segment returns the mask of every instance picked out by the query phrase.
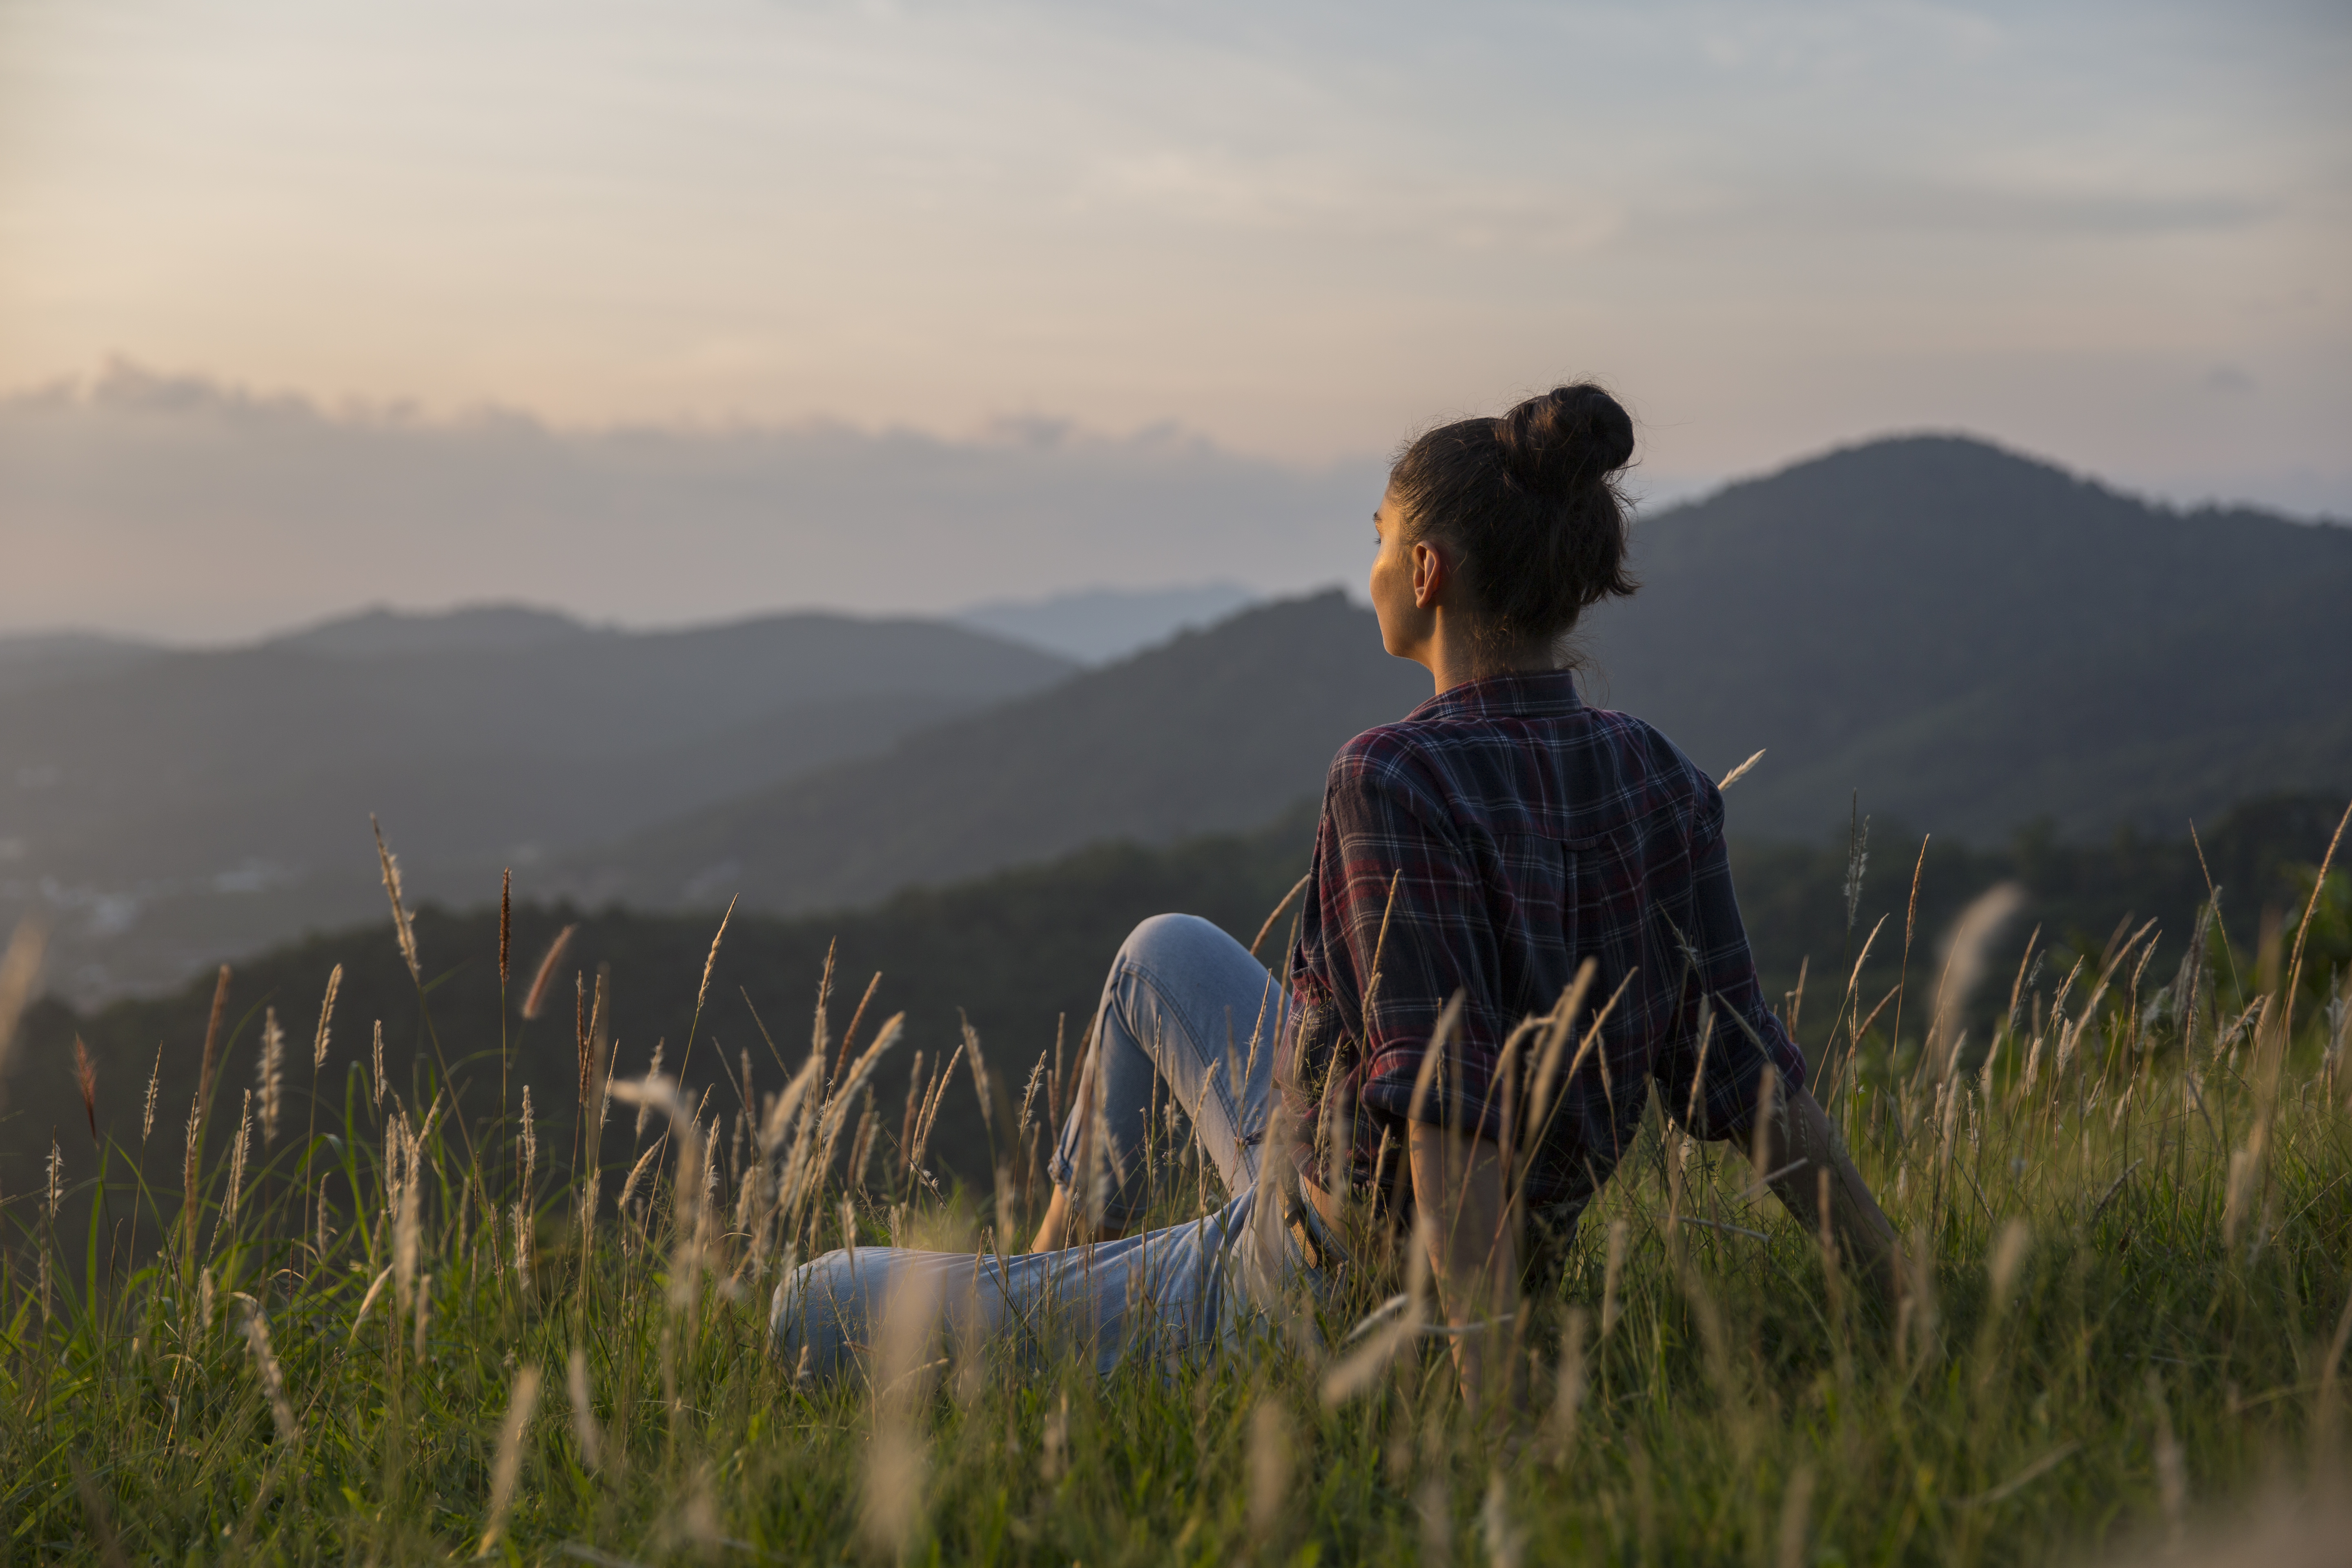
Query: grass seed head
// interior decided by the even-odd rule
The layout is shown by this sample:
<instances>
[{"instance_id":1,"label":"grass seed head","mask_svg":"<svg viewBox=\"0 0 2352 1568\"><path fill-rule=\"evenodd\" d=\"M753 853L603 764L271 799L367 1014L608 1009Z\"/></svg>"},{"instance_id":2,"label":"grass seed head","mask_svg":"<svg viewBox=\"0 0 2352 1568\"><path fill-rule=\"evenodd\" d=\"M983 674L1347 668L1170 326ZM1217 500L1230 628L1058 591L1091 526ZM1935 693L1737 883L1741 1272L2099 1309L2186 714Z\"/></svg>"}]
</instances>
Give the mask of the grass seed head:
<instances>
[{"instance_id":1,"label":"grass seed head","mask_svg":"<svg viewBox=\"0 0 2352 1568\"><path fill-rule=\"evenodd\" d=\"M162 1045L160 1041L147 1088L142 1112L142 1148L152 1136L160 1084L160 1068Z\"/></svg>"},{"instance_id":2,"label":"grass seed head","mask_svg":"<svg viewBox=\"0 0 2352 1568\"><path fill-rule=\"evenodd\" d=\"M266 1009L261 1046L257 1063L257 1085L260 1100L260 1122L265 1146L275 1143L281 1109L285 1041L283 1031L277 1019L273 1006Z\"/></svg>"},{"instance_id":3,"label":"grass seed head","mask_svg":"<svg viewBox=\"0 0 2352 1568\"><path fill-rule=\"evenodd\" d=\"M258 1303L238 1292L243 1308L242 1329L274 1419L280 1444L290 1447L299 1440L300 1433L287 1390L282 1369L273 1352L266 1317Z\"/></svg>"},{"instance_id":4,"label":"grass seed head","mask_svg":"<svg viewBox=\"0 0 2352 1568\"><path fill-rule=\"evenodd\" d=\"M404 905L401 879L396 858L389 850L376 819L372 815L371 821L379 854L382 879L390 902L399 947L415 984L422 985L421 965L410 915Z\"/></svg>"},{"instance_id":5,"label":"grass seed head","mask_svg":"<svg viewBox=\"0 0 2352 1568\"><path fill-rule=\"evenodd\" d=\"M322 1001L313 1047L313 1072L323 1067L330 1046L331 1019L343 973L342 967L339 963L331 973Z\"/></svg>"},{"instance_id":6,"label":"grass seed head","mask_svg":"<svg viewBox=\"0 0 2352 1568\"><path fill-rule=\"evenodd\" d=\"M83 1106L90 1137L94 1145L99 1141L95 1120L96 1070L94 1062L83 1039L77 1033L73 1043L74 1074L77 1088Z\"/></svg>"},{"instance_id":7,"label":"grass seed head","mask_svg":"<svg viewBox=\"0 0 2352 1568\"><path fill-rule=\"evenodd\" d=\"M551 942L538 966L521 1009L521 1016L526 1020L536 1020L541 1014L562 960L577 929L576 923L564 926Z\"/></svg>"},{"instance_id":8,"label":"grass seed head","mask_svg":"<svg viewBox=\"0 0 2352 1568\"><path fill-rule=\"evenodd\" d=\"M706 963L698 990L694 1011L698 1016L703 1009L726 928L737 901L736 898L730 898L730 901L715 933L706 959Z\"/></svg>"}]
</instances>

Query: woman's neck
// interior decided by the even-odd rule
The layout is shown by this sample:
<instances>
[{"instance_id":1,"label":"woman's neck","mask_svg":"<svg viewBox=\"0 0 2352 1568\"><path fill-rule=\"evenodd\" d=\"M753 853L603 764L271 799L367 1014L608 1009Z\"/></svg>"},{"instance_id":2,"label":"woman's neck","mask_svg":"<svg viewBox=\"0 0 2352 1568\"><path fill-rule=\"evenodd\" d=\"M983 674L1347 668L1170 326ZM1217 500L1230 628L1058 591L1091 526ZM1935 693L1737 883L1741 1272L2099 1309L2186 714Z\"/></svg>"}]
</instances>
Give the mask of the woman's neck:
<instances>
[{"instance_id":1,"label":"woman's neck","mask_svg":"<svg viewBox=\"0 0 2352 1568\"><path fill-rule=\"evenodd\" d=\"M1525 648L1498 658L1489 650L1482 650L1470 628L1453 625L1441 611L1428 640L1411 656L1431 671L1437 695L1476 679L1506 674L1550 672L1559 668L1556 652L1548 646Z\"/></svg>"}]
</instances>

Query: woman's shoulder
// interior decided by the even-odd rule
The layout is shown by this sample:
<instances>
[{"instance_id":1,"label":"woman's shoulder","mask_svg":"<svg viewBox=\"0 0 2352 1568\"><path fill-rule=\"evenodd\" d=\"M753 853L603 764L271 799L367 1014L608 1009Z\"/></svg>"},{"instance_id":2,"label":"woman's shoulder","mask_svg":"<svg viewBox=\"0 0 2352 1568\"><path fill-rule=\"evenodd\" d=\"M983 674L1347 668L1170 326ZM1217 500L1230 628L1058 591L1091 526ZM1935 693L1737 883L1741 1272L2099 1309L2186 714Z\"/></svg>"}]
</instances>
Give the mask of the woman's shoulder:
<instances>
[{"instance_id":1,"label":"woman's shoulder","mask_svg":"<svg viewBox=\"0 0 2352 1568\"><path fill-rule=\"evenodd\" d=\"M1633 714L1592 708L1589 711L1597 730L1595 750L1604 761L1605 770L1646 811L1668 805L1678 809L1692 827L1706 832L1721 823L1723 807L1717 786L1662 729Z\"/></svg>"},{"instance_id":2,"label":"woman's shoulder","mask_svg":"<svg viewBox=\"0 0 2352 1568\"><path fill-rule=\"evenodd\" d=\"M1434 783L1430 760L1432 737L1424 732L1427 727L1409 718L1364 730L1344 743L1334 756L1327 775L1327 786L1366 785L1423 789Z\"/></svg>"}]
</instances>

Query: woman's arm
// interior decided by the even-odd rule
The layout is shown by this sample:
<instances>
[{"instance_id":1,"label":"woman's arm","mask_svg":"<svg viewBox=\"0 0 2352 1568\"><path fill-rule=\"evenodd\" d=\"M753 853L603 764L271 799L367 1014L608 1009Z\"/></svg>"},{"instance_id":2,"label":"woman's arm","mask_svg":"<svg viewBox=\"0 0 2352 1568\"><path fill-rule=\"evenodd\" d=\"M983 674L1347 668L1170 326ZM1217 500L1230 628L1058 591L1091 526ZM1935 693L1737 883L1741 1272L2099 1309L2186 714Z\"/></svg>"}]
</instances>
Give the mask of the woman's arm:
<instances>
[{"instance_id":1,"label":"woman's arm","mask_svg":"<svg viewBox=\"0 0 2352 1568\"><path fill-rule=\"evenodd\" d=\"M1808 1089L1800 1083L1780 1097L1784 1104L1762 1124L1759 1156L1779 1198L1799 1221L1816 1235L1827 1229L1847 1258L1873 1281L1881 1298L1891 1310L1901 1291L1900 1253L1895 1232L1845 1151L1825 1112ZM1829 1200L1825 1226L1822 1205L1824 1193Z\"/></svg>"},{"instance_id":2,"label":"woman's arm","mask_svg":"<svg viewBox=\"0 0 2352 1568\"><path fill-rule=\"evenodd\" d=\"M1506 1171L1496 1143L1425 1122L1410 1125L1408 1150L1416 1211L1428 1221L1431 1260L1445 1322L1455 1331L1452 1346L1465 1401L1475 1404L1485 1391L1494 1362L1486 1344L1516 1293L1518 1268L1516 1230L1505 1208Z\"/></svg>"}]
</instances>

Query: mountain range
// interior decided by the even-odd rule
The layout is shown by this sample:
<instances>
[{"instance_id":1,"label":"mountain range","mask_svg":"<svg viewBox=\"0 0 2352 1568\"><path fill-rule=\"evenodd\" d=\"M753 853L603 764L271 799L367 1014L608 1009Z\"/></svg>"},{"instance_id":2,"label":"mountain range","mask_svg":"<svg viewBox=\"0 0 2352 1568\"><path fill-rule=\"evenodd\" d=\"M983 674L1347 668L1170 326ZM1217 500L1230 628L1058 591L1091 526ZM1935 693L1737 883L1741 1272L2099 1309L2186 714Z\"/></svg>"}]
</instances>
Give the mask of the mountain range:
<instances>
[{"instance_id":1,"label":"mountain range","mask_svg":"<svg viewBox=\"0 0 2352 1568\"><path fill-rule=\"evenodd\" d=\"M1 659L0 721L0 904L46 910L58 931L53 975L70 994L95 994L172 980L203 962L356 916L380 901L367 817L381 817L423 896L494 896L497 865L528 869L552 851L652 824L1066 678L1071 661L992 635L941 623L802 614L679 632L629 634L511 606L424 617L370 613L237 649L173 653L48 638Z\"/></svg>"},{"instance_id":2,"label":"mountain range","mask_svg":"<svg viewBox=\"0 0 2352 1568\"><path fill-rule=\"evenodd\" d=\"M1427 676L1382 654L1370 614L1335 593L1253 608L1097 668L944 624L794 616L691 632L624 635L520 611L346 620L248 650L157 658L86 640L0 658L0 903L47 910L57 929L63 990L88 997L140 985L379 907L370 812L408 858L412 896L479 905L509 864L524 894L664 909L834 910L1054 857L1091 843L1251 830L1312 798L1336 746L1427 696ZM1979 441L1925 436L1839 450L1643 521L1634 534L1640 595L1596 612L1579 643L1591 696L1656 721L1712 774L1766 752L1727 798L1736 836L1819 842L1859 810L1980 844L2038 818L2072 836L2178 827L2243 798L2285 790L2342 792L2352 763L2352 530L2236 510L2165 510Z\"/></svg>"}]
</instances>

